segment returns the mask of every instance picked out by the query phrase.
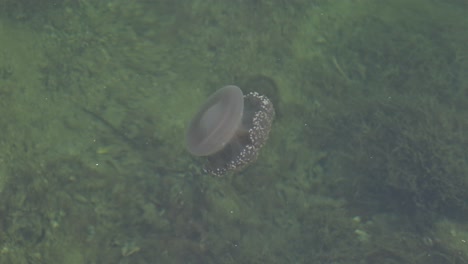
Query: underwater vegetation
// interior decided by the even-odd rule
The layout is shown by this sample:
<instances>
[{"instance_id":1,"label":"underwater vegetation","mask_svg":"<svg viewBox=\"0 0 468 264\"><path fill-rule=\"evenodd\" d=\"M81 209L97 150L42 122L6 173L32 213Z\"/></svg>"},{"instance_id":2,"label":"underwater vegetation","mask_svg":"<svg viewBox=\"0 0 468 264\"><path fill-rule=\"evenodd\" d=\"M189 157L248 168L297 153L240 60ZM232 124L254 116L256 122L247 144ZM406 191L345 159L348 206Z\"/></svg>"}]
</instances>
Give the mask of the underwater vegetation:
<instances>
[{"instance_id":1,"label":"underwater vegetation","mask_svg":"<svg viewBox=\"0 0 468 264\"><path fill-rule=\"evenodd\" d=\"M388 12L397 7L388 6L386 10L374 10L372 3L369 8L377 13L356 18L351 30L341 30L340 45L332 49L331 65L342 75L336 82L319 83L322 93L330 93L337 86L342 86L338 97L344 99L343 109L338 106L328 122L331 135L323 144L343 151L344 160L348 159L358 192L364 191L379 197L387 205L396 205L400 209L406 207L407 212L429 212L453 215L465 215L467 211L467 155L465 149L468 143L466 135L468 124L466 117L466 104L467 92L465 71L467 62L461 58L462 54L446 31L458 27L460 18L435 22L432 16L414 16L415 10L410 9L398 14ZM424 9L428 14L435 15L436 10ZM419 29L416 34L411 28Z\"/></svg>"},{"instance_id":2,"label":"underwater vegetation","mask_svg":"<svg viewBox=\"0 0 468 264\"><path fill-rule=\"evenodd\" d=\"M468 210L468 156L466 151L468 126L466 101L468 97L466 49L459 45L468 38L451 34L465 26L467 20L458 15L452 17L438 10L454 10L448 5L425 5L420 1L403 2L394 1L385 7L370 3L365 12L345 15L350 6L341 9L339 15L348 19L348 24L336 27L335 17L325 19L321 27L334 29L331 34L323 33L315 38L326 44L321 48L328 58L305 52L306 56L320 61L311 65L308 60L303 60L304 76L312 74L305 85L316 87L307 94L311 97L321 98L322 110L309 127L310 145L330 151L323 169L334 175L349 175L343 181L354 187L344 187L338 194L346 196L356 211L365 215L386 212L391 212L409 221L404 225L417 234L429 234L435 242L440 234L430 230L442 219L465 220ZM433 242L441 253L435 258L413 259L401 249L393 248L387 252L398 263L440 263L466 263L466 253L446 245ZM405 5L404 11L397 11L399 5ZM378 261L375 255L372 261Z\"/></svg>"},{"instance_id":3,"label":"underwater vegetation","mask_svg":"<svg viewBox=\"0 0 468 264\"><path fill-rule=\"evenodd\" d=\"M325 263L468 264L468 152L468 66L467 53L468 33L467 2L461 1L394 0L304 1L233 1L195 0L191 1L63 0L18 1L0 0L0 42L5 52L0 52L0 128L0 263ZM267 144L260 149L258 159L243 170L216 178L203 172L203 163L189 154L184 144L188 123L203 101L225 83L237 84L244 93L257 92L270 98L276 113Z\"/></svg>"}]
</instances>

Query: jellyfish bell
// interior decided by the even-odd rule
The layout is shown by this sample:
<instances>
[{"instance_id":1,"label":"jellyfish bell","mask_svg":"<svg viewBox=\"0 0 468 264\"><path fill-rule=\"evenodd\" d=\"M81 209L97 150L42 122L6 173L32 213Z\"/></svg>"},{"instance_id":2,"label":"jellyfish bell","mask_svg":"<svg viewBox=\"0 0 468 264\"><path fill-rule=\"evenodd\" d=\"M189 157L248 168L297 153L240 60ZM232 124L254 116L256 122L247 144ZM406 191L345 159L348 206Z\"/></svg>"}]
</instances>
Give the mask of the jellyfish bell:
<instances>
[{"instance_id":1,"label":"jellyfish bell","mask_svg":"<svg viewBox=\"0 0 468 264\"><path fill-rule=\"evenodd\" d=\"M208 156L221 150L231 139L236 132L237 128L241 122L243 114L244 101L242 91L236 86L224 86L209 97L192 120L187 131L187 148L190 153L196 156Z\"/></svg>"},{"instance_id":2,"label":"jellyfish bell","mask_svg":"<svg viewBox=\"0 0 468 264\"><path fill-rule=\"evenodd\" d=\"M266 96L253 92L244 95L239 87L232 85L228 85L220 89L208 98L190 123L186 134L187 148L190 153L196 156L201 156L206 158L204 170L212 174L220 176L229 171L240 170L252 162L257 158L259 151L263 146L268 138L269 133L275 113L272 103Z\"/></svg>"}]
</instances>

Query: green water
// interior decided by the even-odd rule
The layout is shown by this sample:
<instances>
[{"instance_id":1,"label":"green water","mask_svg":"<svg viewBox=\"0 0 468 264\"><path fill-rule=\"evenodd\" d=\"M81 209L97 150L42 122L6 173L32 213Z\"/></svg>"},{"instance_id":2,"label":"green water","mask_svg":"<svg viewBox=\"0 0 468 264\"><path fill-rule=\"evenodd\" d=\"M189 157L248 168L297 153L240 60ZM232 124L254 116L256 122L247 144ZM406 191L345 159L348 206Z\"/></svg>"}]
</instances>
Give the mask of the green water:
<instances>
[{"instance_id":1,"label":"green water","mask_svg":"<svg viewBox=\"0 0 468 264\"><path fill-rule=\"evenodd\" d=\"M114 263L212 263L423 264L468 264L468 44L468 2L461 0L322 0L194 1L62 0L0 0L0 202L0 264L45 263L49 264ZM268 139L257 160L245 169L219 178L203 173L203 158L192 157L185 149L185 127L208 95L226 84L235 84L245 91L257 91L269 97L275 105L276 117Z\"/></svg>"}]
</instances>

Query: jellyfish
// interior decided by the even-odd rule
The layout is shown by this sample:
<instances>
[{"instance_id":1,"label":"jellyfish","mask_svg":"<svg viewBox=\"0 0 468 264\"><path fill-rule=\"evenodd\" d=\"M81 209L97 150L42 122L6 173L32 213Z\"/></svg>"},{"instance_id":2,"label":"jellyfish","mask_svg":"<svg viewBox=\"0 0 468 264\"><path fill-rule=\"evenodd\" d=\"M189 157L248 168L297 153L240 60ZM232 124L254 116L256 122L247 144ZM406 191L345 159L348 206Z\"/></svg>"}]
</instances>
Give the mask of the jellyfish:
<instances>
[{"instance_id":1,"label":"jellyfish","mask_svg":"<svg viewBox=\"0 0 468 264\"><path fill-rule=\"evenodd\" d=\"M204 171L217 176L221 176L230 171L237 171L242 169L253 162L258 157L259 151L267 141L275 114L273 105L267 97L256 92L251 92L245 95L240 88L234 85L228 85L223 87L210 96L191 121L188 127L186 135L186 141L187 149L192 155L197 156L204 157L205 160Z\"/></svg>"}]
</instances>

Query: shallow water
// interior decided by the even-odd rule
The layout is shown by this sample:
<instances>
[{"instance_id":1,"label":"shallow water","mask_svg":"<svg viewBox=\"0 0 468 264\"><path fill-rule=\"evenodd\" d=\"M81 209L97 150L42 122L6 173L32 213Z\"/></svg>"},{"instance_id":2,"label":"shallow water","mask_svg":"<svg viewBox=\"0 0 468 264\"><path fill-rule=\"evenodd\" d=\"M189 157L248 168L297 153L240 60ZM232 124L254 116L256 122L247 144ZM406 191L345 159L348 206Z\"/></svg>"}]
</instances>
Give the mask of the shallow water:
<instances>
[{"instance_id":1,"label":"shallow water","mask_svg":"<svg viewBox=\"0 0 468 264\"><path fill-rule=\"evenodd\" d=\"M390 263L468 263L468 157L465 150L468 145L468 49L468 4L464 1L395 0L388 3L367 0L327 1L155 1L57 1L53 0L23 1L0 0L0 108L2 112L0 145L0 263ZM257 160L245 169L220 178L203 173L203 158L192 157L185 149L185 130L190 119L210 94L226 84L235 84L246 92L256 91L269 97L275 105L276 116L268 142L262 149Z\"/></svg>"}]
</instances>

